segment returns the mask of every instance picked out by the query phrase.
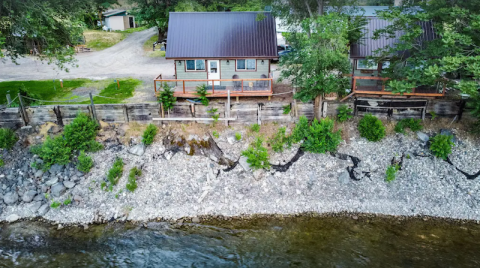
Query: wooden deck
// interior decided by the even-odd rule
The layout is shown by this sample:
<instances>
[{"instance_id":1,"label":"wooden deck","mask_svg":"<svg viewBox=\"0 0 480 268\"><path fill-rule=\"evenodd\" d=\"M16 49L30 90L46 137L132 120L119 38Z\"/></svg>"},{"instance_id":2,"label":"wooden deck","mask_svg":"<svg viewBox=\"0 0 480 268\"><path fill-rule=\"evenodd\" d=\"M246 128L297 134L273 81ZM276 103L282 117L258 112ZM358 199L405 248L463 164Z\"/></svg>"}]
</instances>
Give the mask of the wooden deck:
<instances>
[{"instance_id":1,"label":"wooden deck","mask_svg":"<svg viewBox=\"0 0 480 268\"><path fill-rule=\"evenodd\" d=\"M273 93L273 78L245 79L162 79L161 75L154 79L155 94L158 95L166 84L173 89L175 97L186 98L197 98L196 89L198 85L207 85L207 97L227 97L230 90L230 97L253 96L265 96L270 97Z\"/></svg>"}]
</instances>

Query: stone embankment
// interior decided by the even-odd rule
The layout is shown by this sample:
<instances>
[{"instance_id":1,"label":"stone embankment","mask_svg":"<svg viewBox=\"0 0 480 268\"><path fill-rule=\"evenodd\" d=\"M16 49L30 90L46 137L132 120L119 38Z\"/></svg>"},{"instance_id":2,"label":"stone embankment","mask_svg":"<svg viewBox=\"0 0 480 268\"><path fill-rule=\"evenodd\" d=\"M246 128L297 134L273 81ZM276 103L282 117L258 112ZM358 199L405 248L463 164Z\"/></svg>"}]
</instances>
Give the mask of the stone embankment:
<instances>
[{"instance_id":1,"label":"stone embankment","mask_svg":"<svg viewBox=\"0 0 480 268\"><path fill-rule=\"evenodd\" d=\"M480 169L480 147L478 142L464 135L456 135L454 150L448 162L432 157L427 146L428 137L436 133L429 131L404 135L394 133L376 144L359 137L354 125L348 126L350 136L340 146L336 154L312 154L299 151L299 144L281 153L272 153L270 161L273 167L269 171L252 172L240 154L254 138L244 126L234 129L226 128L219 132L219 139L209 135L184 134L180 128L168 127L163 128L152 145L147 147L140 144L138 137L129 138L125 127L105 126L97 139L105 144L105 150L91 154L95 164L92 170L87 174L77 171L74 160L66 166L54 165L46 172L32 168L32 163L39 160L29 152L27 146L41 140L43 135L52 135L61 131L54 125L40 135L35 127L18 130L20 139L13 150L1 152L6 165L0 171L0 220L11 221L41 217L52 222L84 224L117 220L148 221L146 220L192 218L196 222L201 215L234 216L256 214L293 214L305 212L325 213L352 212L412 216L424 215L460 219L480 220L480 186L478 177ZM116 157L122 158L125 164L122 178L110 192L100 187ZM142 174L137 181L138 187L133 193L125 189L129 170L134 167L141 168ZM392 162L401 163L401 169L393 182L385 182L385 171ZM240 133L243 138L238 142L234 137L235 133ZM50 207L53 202L63 203L57 208ZM70 204L62 205L67 198L71 200Z\"/></svg>"}]
</instances>

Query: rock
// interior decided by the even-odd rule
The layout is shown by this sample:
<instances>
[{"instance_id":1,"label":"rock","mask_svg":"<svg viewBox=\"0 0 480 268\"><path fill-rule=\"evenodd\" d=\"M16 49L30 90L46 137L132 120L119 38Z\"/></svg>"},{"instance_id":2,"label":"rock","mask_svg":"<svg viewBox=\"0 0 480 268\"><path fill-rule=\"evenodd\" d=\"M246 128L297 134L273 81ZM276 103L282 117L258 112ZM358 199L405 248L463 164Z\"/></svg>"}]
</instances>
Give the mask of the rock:
<instances>
[{"instance_id":1,"label":"rock","mask_svg":"<svg viewBox=\"0 0 480 268\"><path fill-rule=\"evenodd\" d=\"M61 182L54 184L51 188L51 192L53 197L59 197L65 193L66 191L66 189L63 183Z\"/></svg>"},{"instance_id":2,"label":"rock","mask_svg":"<svg viewBox=\"0 0 480 268\"><path fill-rule=\"evenodd\" d=\"M54 166L53 164L49 170L50 173L53 174L57 174L63 171L64 167L63 165L54 164Z\"/></svg>"},{"instance_id":3,"label":"rock","mask_svg":"<svg viewBox=\"0 0 480 268\"><path fill-rule=\"evenodd\" d=\"M42 193L46 193L48 191L49 187L50 186L42 185L41 188Z\"/></svg>"},{"instance_id":4,"label":"rock","mask_svg":"<svg viewBox=\"0 0 480 268\"><path fill-rule=\"evenodd\" d=\"M218 158L214 155L210 155L210 157L209 157L212 161L217 162L218 162Z\"/></svg>"},{"instance_id":5,"label":"rock","mask_svg":"<svg viewBox=\"0 0 480 268\"><path fill-rule=\"evenodd\" d=\"M187 145L188 146L184 146L186 147L184 148L186 152L186 153L190 155L191 153L191 147Z\"/></svg>"},{"instance_id":6,"label":"rock","mask_svg":"<svg viewBox=\"0 0 480 268\"><path fill-rule=\"evenodd\" d=\"M59 179L57 178L59 177L55 177L49 180L44 184L47 186L51 186L57 183Z\"/></svg>"},{"instance_id":7,"label":"rock","mask_svg":"<svg viewBox=\"0 0 480 268\"><path fill-rule=\"evenodd\" d=\"M418 139L425 143L429 141L429 136L423 132L419 131L418 130L417 135Z\"/></svg>"},{"instance_id":8,"label":"rock","mask_svg":"<svg viewBox=\"0 0 480 268\"><path fill-rule=\"evenodd\" d=\"M33 190L28 190L30 191L25 192L22 197L23 202L24 202L28 203L32 201L37 193L37 192Z\"/></svg>"},{"instance_id":9,"label":"rock","mask_svg":"<svg viewBox=\"0 0 480 268\"><path fill-rule=\"evenodd\" d=\"M251 170L250 166L247 161L247 157L243 156L241 156L239 160L239 163L245 171L250 172L251 172Z\"/></svg>"},{"instance_id":10,"label":"rock","mask_svg":"<svg viewBox=\"0 0 480 268\"><path fill-rule=\"evenodd\" d=\"M145 152L145 145L142 143L135 145L131 147L128 151L131 155L132 154L139 156L142 156Z\"/></svg>"},{"instance_id":11,"label":"rock","mask_svg":"<svg viewBox=\"0 0 480 268\"><path fill-rule=\"evenodd\" d=\"M50 205L49 207L48 203L46 203L42 205L38 210L38 215L40 216L44 216L50 209Z\"/></svg>"},{"instance_id":12,"label":"rock","mask_svg":"<svg viewBox=\"0 0 480 268\"><path fill-rule=\"evenodd\" d=\"M446 129L441 129L440 132L441 136L442 135L452 136L451 140L452 142L456 142L456 137L454 133L450 130Z\"/></svg>"},{"instance_id":13,"label":"rock","mask_svg":"<svg viewBox=\"0 0 480 268\"><path fill-rule=\"evenodd\" d=\"M200 219L197 217L193 217L192 219L192 223L200 223Z\"/></svg>"},{"instance_id":14,"label":"rock","mask_svg":"<svg viewBox=\"0 0 480 268\"><path fill-rule=\"evenodd\" d=\"M229 135L227 138L227 142L232 145L236 143L237 142L235 136Z\"/></svg>"},{"instance_id":15,"label":"rock","mask_svg":"<svg viewBox=\"0 0 480 268\"><path fill-rule=\"evenodd\" d=\"M20 219L20 217L16 214L12 214L6 217L6 221L10 222L14 222Z\"/></svg>"},{"instance_id":16,"label":"rock","mask_svg":"<svg viewBox=\"0 0 480 268\"><path fill-rule=\"evenodd\" d=\"M69 189L73 188L73 186L74 188L76 184L74 182L70 181L67 181L63 182L64 186Z\"/></svg>"},{"instance_id":17,"label":"rock","mask_svg":"<svg viewBox=\"0 0 480 268\"><path fill-rule=\"evenodd\" d=\"M164 157L168 160L169 160L174 156L174 152L170 151L168 151L164 153Z\"/></svg>"},{"instance_id":18,"label":"rock","mask_svg":"<svg viewBox=\"0 0 480 268\"><path fill-rule=\"evenodd\" d=\"M35 202L34 202L30 204L29 204L27 208L33 213L36 213L39 209L41 206L42 202L41 201L37 201Z\"/></svg>"},{"instance_id":19,"label":"rock","mask_svg":"<svg viewBox=\"0 0 480 268\"><path fill-rule=\"evenodd\" d=\"M8 193L4 195L3 200L7 205L11 205L15 204L18 200L19 197L17 193L15 192L8 192Z\"/></svg>"},{"instance_id":20,"label":"rock","mask_svg":"<svg viewBox=\"0 0 480 268\"><path fill-rule=\"evenodd\" d=\"M41 194L39 194L35 196L33 200L34 201L43 201L45 200L45 196Z\"/></svg>"},{"instance_id":21,"label":"rock","mask_svg":"<svg viewBox=\"0 0 480 268\"><path fill-rule=\"evenodd\" d=\"M74 201L78 202L82 202L83 200L83 198L79 195L75 195L73 198Z\"/></svg>"},{"instance_id":22,"label":"rock","mask_svg":"<svg viewBox=\"0 0 480 268\"><path fill-rule=\"evenodd\" d=\"M341 173L338 178L339 183L344 184L348 184L350 181L350 176L348 172L346 171L345 171Z\"/></svg>"},{"instance_id":23,"label":"rock","mask_svg":"<svg viewBox=\"0 0 480 268\"><path fill-rule=\"evenodd\" d=\"M37 170L34 175L35 178L39 178L43 176L42 175L45 173L41 170Z\"/></svg>"},{"instance_id":24,"label":"rock","mask_svg":"<svg viewBox=\"0 0 480 268\"><path fill-rule=\"evenodd\" d=\"M258 180L262 179L265 175L265 171L262 169L258 169L253 172L253 177L257 180Z\"/></svg>"}]
</instances>

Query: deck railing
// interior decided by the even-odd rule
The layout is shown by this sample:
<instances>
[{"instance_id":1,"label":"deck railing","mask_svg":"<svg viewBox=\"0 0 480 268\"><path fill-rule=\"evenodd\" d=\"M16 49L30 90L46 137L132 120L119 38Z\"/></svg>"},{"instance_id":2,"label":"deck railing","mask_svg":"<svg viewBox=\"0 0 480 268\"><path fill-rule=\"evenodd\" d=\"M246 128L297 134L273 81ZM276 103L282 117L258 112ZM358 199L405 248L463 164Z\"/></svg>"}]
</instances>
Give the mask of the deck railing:
<instances>
[{"instance_id":1,"label":"deck railing","mask_svg":"<svg viewBox=\"0 0 480 268\"><path fill-rule=\"evenodd\" d=\"M255 78L233 79L163 79L161 74L154 79L155 94L157 94L164 86L166 84L174 89L174 96L179 97L196 97L196 87L203 84L207 86L207 97L223 97L227 96L229 90L231 96L271 96L273 93L273 78Z\"/></svg>"}]
</instances>

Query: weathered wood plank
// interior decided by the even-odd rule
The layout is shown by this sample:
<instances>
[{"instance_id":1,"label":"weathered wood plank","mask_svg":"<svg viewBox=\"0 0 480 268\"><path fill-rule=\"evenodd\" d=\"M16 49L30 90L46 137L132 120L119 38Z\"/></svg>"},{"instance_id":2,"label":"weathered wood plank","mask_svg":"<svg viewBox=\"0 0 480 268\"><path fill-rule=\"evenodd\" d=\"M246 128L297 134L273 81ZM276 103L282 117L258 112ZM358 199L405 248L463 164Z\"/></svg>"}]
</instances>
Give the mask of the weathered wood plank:
<instances>
[{"instance_id":1,"label":"weathered wood plank","mask_svg":"<svg viewBox=\"0 0 480 268\"><path fill-rule=\"evenodd\" d=\"M32 125L41 125L47 122L59 123L58 122L57 117L54 111L55 106L49 106L51 105L47 106L29 107L25 109L27 114L29 124Z\"/></svg>"},{"instance_id":2,"label":"weathered wood plank","mask_svg":"<svg viewBox=\"0 0 480 268\"><path fill-rule=\"evenodd\" d=\"M124 109L125 105L123 104L104 104L100 105L95 105L96 110L98 119L109 123L125 123L127 122L127 118L125 116Z\"/></svg>"},{"instance_id":3,"label":"weathered wood plank","mask_svg":"<svg viewBox=\"0 0 480 268\"><path fill-rule=\"evenodd\" d=\"M231 117L234 117L238 119L229 123L232 125L253 124L257 123L258 117L258 104L249 104L235 103L231 105Z\"/></svg>"},{"instance_id":4,"label":"weathered wood plank","mask_svg":"<svg viewBox=\"0 0 480 268\"><path fill-rule=\"evenodd\" d=\"M314 116L314 104L313 102L305 103L301 102L297 102L298 111L298 115L299 117L303 115L307 117L309 120L313 120Z\"/></svg>"},{"instance_id":5,"label":"weathered wood plank","mask_svg":"<svg viewBox=\"0 0 480 268\"><path fill-rule=\"evenodd\" d=\"M224 104L216 104L214 105L205 106L203 105L195 105L195 117L198 118L212 118L212 114L207 111L210 111L213 109L217 109L216 114L218 114L220 119L225 117L225 108ZM200 123L208 124L213 123L210 121L200 120L195 122Z\"/></svg>"},{"instance_id":6,"label":"weathered wood plank","mask_svg":"<svg viewBox=\"0 0 480 268\"><path fill-rule=\"evenodd\" d=\"M261 105L261 121L264 122L290 122L294 120L290 114L283 114L284 110L284 107L288 105L290 106L292 104L288 103L276 102L272 102L270 103L266 103L263 105Z\"/></svg>"},{"instance_id":7,"label":"weathered wood plank","mask_svg":"<svg viewBox=\"0 0 480 268\"><path fill-rule=\"evenodd\" d=\"M59 105L58 108L62 117L62 121L64 125L68 125L69 124L76 118L78 114L83 113L89 115L91 118L91 113L90 106L88 105Z\"/></svg>"},{"instance_id":8,"label":"weathered wood plank","mask_svg":"<svg viewBox=\"0 0 480 268\"><path fill-rule=\"evenodd\" d=\"M23 124L23 120L21 117L19 108L5 108L7 109L0 110L0 127L3 127L15 129L22 127L24 123Z\"/></svg>"},{"instance_id":9,"label":"weathered wood plank","mask_svg":"<svg viewBox=\"0 0 480 268\"><path fill-rule=\"evenodd\" d=\"M142 123L151 123L152 121L152 117L160 117L160 104L156 103L152 104L146 103L142 104L127 104L127 110L128 116L130 121L136 121Z\"/></svg>"}]
</instances>

